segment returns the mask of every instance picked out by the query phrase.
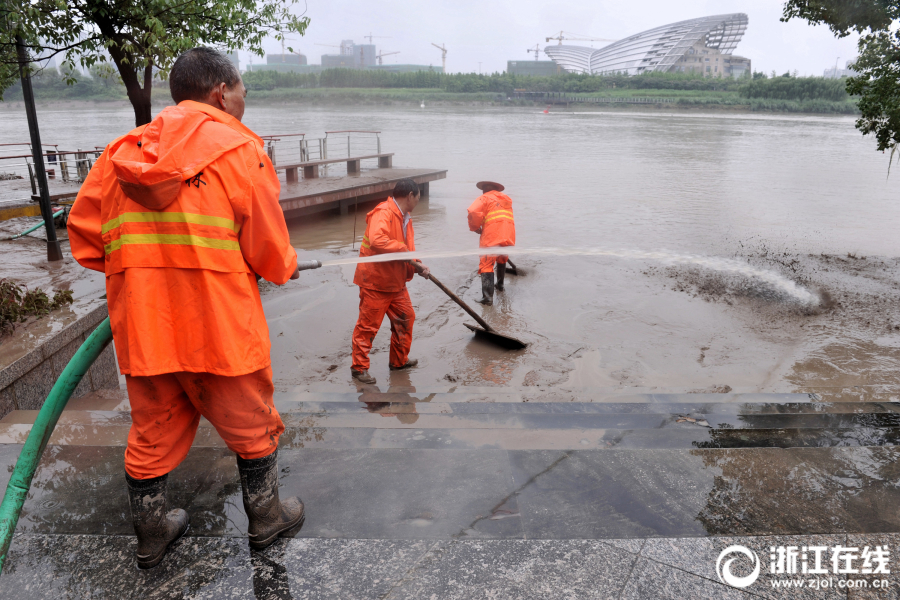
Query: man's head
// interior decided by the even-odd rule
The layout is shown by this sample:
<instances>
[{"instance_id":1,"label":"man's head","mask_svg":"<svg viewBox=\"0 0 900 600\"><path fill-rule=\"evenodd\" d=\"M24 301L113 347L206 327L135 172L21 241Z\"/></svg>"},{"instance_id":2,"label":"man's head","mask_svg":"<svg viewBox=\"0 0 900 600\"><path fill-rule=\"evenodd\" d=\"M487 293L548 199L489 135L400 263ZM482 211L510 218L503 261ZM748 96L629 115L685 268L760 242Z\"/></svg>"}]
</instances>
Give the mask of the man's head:
<instances>
[{"instance_id":1,"label":"man's head","mask_svg":"<svg viewBox=\"0 0 900 600\"><path fill-rule=\"evenodd\" d=\"M401 208L407 212L411 212L419 202L420 196L419 188L415 181L409 178L405 178L398 181L393 192L393 197Z\"/></svg>"},{"instance_id":2,"label":"man's head","mask_svg":"<svg viewBox=\"0 0 900 600\"><path fill-rule=\"evenodd\" d=\"M169 76L170 89L173 100L177 103L188 100L207 104L220 109L241 121L244 111L244 99L246 92L239 72L236 66L228 57L214 49L205 47L197 47L185 52L175 61Z\"/></svg>"}]
</instances>

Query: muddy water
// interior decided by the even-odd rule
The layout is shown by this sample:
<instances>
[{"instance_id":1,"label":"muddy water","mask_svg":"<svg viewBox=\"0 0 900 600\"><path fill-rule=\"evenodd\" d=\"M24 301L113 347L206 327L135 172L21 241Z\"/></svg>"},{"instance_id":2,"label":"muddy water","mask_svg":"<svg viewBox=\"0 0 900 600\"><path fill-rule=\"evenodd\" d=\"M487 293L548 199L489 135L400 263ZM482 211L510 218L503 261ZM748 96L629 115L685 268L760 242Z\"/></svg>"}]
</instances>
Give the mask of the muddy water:
<instances>
[{"instance_id":1,"label":"muddy water","mask_svg":"<svg viewBox=\"0 0 900 600\"><path fill-rule=\"evenodd\" d=\"M381 386L411 386L421 390L459 386L592 388L600 390L737 391L814 391L844 400L896 396L900 363L900 309L896 301L900 278L896 234L900 220L896 175L886 180L887 160L853 129L853 118L662 112L559 112L548 115L529 109L364 107L327 109L300 106L254 107L251 103L244 121L260 133L303 132L315 137L334 129L380 129L385 150L395 152L395 165L449 169L448 178L431 185L431 196L413 213L418 247L422 252L464 250L477 246L477 236L467 231L465 208L478 195L473 183L487 178L503 182L514 201L519 247L597 247L718 257L773 271L827 299L821 307L811 311L742 275L689 265L667 265L638 257L523 255L515 261L526 275L507 279L507 288L489 308L472 304L495 328L532 344L522 352L501 351L473 340L462 311L429 282L417 277L409 286L417 314L412 355L422 361L416 371L389 373L387 366L389 331L386 325L375 341L371 371ZM278 385L323 389L349 388L350 337L357 313L358 289L352 285L352 265L302 273L301 279L282 288L264 286ZM126 108L42 109L48 141L80 147L99 146L128 129L131 116ZM290 224L292 240L303 258L337 259L353 255L353 215L311 217ZM445 284L472 303L479 295L475 257L433 259L429 265ZM25 120L7 110L0 119L0 142L19 140ZM362 212L356 216L358 238L364 226Z\"/></svg>"}]
</instances>

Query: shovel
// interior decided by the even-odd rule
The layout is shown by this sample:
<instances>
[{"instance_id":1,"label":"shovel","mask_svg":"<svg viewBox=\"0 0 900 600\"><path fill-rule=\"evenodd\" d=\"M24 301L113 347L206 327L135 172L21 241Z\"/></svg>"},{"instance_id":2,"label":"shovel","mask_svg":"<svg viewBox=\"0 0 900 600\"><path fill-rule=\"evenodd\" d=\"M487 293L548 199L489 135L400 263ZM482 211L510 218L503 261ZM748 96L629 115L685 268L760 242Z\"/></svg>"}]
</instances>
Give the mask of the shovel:
<instances>
[{"instance_id":1,"label":"shovel","mask_svg":"<svg viewBox=\"0 0 900 600\"><path fill-rule=\"evenodd\" d=\"M527 344L515 338L498 333L455 294L445 286L433 275L429 275L428 279L432 281L455 302L467 312L482 327L477 327L465 322L464 325L475 333L476 337L480 337L508 349L523 349L527 347Z\"/></svg>"},{"instance_id":2,"label":"shovel","mask_svg":"<svg viewBox=\"0 0 900 600\"><path fill-rule=\"evenodd\" d=\"M515 276L524 276L525 272L518 269L514 263L511 260L507 259L507 266L506 273Z\"/></svg>"}]
</instances>

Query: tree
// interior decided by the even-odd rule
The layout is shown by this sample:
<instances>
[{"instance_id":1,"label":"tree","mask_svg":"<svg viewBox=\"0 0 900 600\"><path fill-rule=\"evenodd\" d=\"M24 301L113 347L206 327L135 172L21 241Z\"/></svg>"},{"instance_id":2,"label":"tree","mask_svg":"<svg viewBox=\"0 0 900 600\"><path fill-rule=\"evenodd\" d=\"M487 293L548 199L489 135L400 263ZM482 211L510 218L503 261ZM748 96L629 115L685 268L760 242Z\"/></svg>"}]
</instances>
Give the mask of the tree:
<instances>
[{"instance_id":1,"label":"tree","mask_svg":"<svg viewBox=\"0 0 900 600\"><path fill-rule=\"evenodd\" d=\"M151 89L155 71L164 78L179 54L199 44L231 50L244 48L262 56L262 41L270 34L280 41L289 31L303 35L309 23L309 18L292 14L289 9L299 0L0 0L0 26L5 25L0 36L0 60L14 52L15 36L20 35L25 40L34 60L40 62L60 54L71 67L78 64L87 69L110 62L114 63L134 109L136 126L151 121ZM4 68L0 65L0 86Z\"/></svg>"},{"instance_id":2,"label":"tree","mask_svg":"<svg viewBox=\"0 0 900 600\"><path fill-rule=\"evenodd\" d=\"M859 55L852 68L859 74L846 80L846 89L849 94L859 97L858 105L861 115L855 126L865 135L874 134L878 150L883 151L890 148L893 156L900 143L900 30L893 26L900 18L900 2L896 0L788 0L784 7L782 21L798 18L804 19L813 24L826 24L839 39L855 32L861 35L858 43Z\"/></svg>"}]
</instances>

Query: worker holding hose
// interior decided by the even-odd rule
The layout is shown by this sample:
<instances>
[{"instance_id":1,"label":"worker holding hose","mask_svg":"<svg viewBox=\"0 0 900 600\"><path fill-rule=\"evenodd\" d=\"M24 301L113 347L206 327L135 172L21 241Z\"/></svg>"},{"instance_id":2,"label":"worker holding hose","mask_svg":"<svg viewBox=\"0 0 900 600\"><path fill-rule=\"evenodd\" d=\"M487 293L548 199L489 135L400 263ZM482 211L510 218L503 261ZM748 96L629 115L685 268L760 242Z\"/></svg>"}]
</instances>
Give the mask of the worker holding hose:
<instances>
[{"instance_id":1,"label":"worker holding hose","mask_svg":"<svg viewBox=\"0 0 900 600\"><path fill-rule=\"evenodd\" d=\"M515 229L511 199L503 193L505 187L499 183L488 181L480 181L475 186L484 193L468 208L468 222L470 230L480 234L480 247L515 246ZM478 302L487 305L492 305L494 290L494 266L496 262L496 286L498 290L503 291L508 256L504 255L480 256L479 272L482 282L482 297Z\"/></svg>"},{"instance_id":2,"label":"worker holding hose","mask_svg":"<svg viewBox=\"0 0 900 600\"><path fill-rule=\"evenodd\" d=\"M368 373L370 364L368 356L374 339L386 314L391 324L391 335L389 365L391 370L407 369L418 365L417 359L409 359L415 315L406 285L415 272L427 278L431 271L418 260L375 263L361 263L357 265L353 282L360 287L360 301L359 316L352 336L352 378L364 384L376 384L376 379ZM418 186L412 179L404 178L397 182L392 197L376 206L366 217L366 230L361 244L360 257L388 253L415 251L413 227L410 214L419 202L420 195Z\"/></svg>"},{"instance_id":3,"label":"worker holding hose","mask_svg":"<svg viewBox=\"0 0 900 600\"><path fill-rule=\"evenodd\" d=\"M237 456L251 548L263 548L302 522L305 508L297 496L281 502L278 490L277 445L284 426L274 406L269 334L257 284L258 275L278 285L299 277L298 263L279 203L280 182L259 137L242 123L246 91L236 66L222 53L203 47L187 51L176 60L169 77L171 94L177 106L165 108L151 123L137 128L108 145L83 184L70 215L69 234L74 257L87 268L105 272L109 312L119 366L126 379L132 420L125 456L126 477L137 544L137 567L150 568L161 562L167 548L188 529L188 515L183 509L167 510L167 475L185 459L203 415Z\"/></svg>"}]
</instances>

